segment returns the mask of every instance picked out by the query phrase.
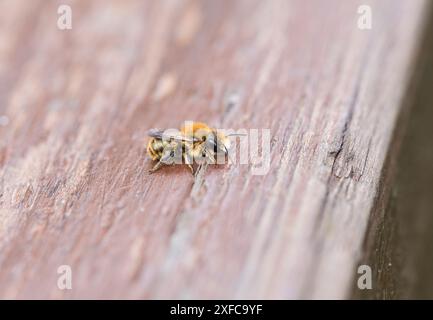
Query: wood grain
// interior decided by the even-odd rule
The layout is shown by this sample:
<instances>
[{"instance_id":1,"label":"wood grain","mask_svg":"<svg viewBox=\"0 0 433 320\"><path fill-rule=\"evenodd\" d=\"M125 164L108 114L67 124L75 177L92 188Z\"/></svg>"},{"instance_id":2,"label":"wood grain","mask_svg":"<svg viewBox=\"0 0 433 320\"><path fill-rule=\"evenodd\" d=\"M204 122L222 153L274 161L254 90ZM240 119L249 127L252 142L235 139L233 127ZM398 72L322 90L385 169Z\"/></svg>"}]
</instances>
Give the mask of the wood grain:
<instances>
[{"instance_id":1,"label":"wood grain","mask_svg":"<svg viewBox=\"0 0 433 320\"><path fill-rule=\"evenodd\" d=\"M373 30L357 29L359 1L289 1L285 0L189 1L18 1L0 1L0 201L0 298L347 298L362 252L362 245L371 213L376 205L383 173L419 45L427 0L384 0L368 1L373 10ZM201 120L219 128L270 129L272 138L270 171L263 175L253 175L252 165L234 165L209 169L195 186L187 168L179 165L148 175L152 162L145 156L146 131L153 127L178 127L185 120ZM66 3L73 9L73 29L62 31L57 28L57 6ZM71 265L73 290L59 290L57 268L61 265Z\"/></svg>"}]
</instances>

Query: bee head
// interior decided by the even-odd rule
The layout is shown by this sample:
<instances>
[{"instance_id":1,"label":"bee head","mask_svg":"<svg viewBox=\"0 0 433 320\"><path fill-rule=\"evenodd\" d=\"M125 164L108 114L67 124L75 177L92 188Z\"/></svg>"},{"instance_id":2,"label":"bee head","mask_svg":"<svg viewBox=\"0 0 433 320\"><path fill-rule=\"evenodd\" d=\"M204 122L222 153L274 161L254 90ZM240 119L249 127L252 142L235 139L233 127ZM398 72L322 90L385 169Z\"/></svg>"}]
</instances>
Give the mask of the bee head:
<instances>
[{"instance_id":1,"label":"bee head","mask_svg":"<svg viewBox=\"0 0 433 320\"><path fill-rule=\"evenodd\" d=\"M207 135L206 140L206 148L214 154L224 155L224 156L228 155L228 150L230 146L230 141L224 136L225 135L212 133Z\"/></svg>"}]
</instances>

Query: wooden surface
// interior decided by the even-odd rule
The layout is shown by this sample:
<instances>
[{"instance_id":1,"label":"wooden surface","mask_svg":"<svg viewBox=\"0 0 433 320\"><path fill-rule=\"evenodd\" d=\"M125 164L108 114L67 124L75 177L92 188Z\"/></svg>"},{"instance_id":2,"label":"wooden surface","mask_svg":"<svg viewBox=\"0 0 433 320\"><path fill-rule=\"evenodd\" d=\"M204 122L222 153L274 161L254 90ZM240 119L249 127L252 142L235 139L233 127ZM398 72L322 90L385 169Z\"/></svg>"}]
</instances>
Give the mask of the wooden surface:
<instances>
[{"instance_id":1,"label":"wooden surface","mask_svg":"<svg viewBox=\"0 0 433 320\"><path fill-rule=\"evenodd\" d=\"M353 297L372 299L433 299L433 278L431 272L433 265L433 217L432 213L433 203L432 191L433 181L433 150L431 142L433 138L433 127L430 122L433 117L433 93L431 89L433 81L433 9L431 5L428 25L425 29L417 65L417 73L412 81L412 97L409 101L408 124L403 132L402 146L399 155L395 159L396 163L396 180L389 184L390 194L388 201L384 201L384 211L379 214L375 228L371 226L368 237L374 242L365 244L366 249L365 259L374 271L375 285L373 289L361 291L355 288Z\"/></svg>"},{"instance_id":2,"label":"wooden surface","mask_svg":"<svg viewBox=\"0 0 433 320\"><path fill-rule=\"evenodd\" d=\"M373 30L357 29L359 1L251 1L18 1L0 1L0 298L347 298L362 255L362 245L371 213L381 200L379 196L397 121L413 69L428 0L384 0L368 1L373 10ZM153 127L177 127L185 120L201 120L220 128L271 129L271 167L266 175L252 175L252 165L237 165L208 169L201 184L194 184L186 167L172 167L149 176L152 164L145 154L146 131ZM57 6L66 2L73 10L73 30L62 31L57 28ZM73 290L59 290L57 268L61 265L71 265Z\"/></svg>"}]
</instances>

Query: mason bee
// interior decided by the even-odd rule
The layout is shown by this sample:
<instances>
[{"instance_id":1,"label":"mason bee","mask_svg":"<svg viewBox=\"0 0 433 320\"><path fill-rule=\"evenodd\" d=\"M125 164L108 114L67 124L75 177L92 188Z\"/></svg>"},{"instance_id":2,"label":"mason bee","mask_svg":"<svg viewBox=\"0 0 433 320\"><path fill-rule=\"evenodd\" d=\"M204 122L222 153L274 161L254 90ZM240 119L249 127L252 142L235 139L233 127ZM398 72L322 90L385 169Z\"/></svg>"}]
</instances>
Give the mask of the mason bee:
<instances>
[{"instance_id":1,"label":"mason bee","mask_svg":"<svg viewBox=\"0 0 433 320\"><path fill-rule=\"evenodd\" d=\"M182 163L186 163L194 176L194 163L200 165L205 163L216 164L219 159L226 159L230 145L230 141L228 137L235 134L226 135L210 127L206 124L199 122L189 122L181 127L180 131L172 133L163 130L155 129L149 130L148 134L151 138L148 143L147 148L147 152L152 159L157 162L150 172L154 172L164 165L169 165Z\"/></svg>"}]
</instances>

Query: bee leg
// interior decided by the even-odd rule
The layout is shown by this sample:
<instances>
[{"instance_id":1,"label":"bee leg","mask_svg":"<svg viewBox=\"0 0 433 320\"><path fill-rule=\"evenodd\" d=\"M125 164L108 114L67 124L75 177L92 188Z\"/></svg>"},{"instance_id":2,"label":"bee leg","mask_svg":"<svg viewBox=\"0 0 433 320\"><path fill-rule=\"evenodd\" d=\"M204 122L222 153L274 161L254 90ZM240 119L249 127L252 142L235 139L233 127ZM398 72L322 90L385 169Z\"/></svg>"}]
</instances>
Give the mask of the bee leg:
<instances>
[{"instance_id":1,"label":"bee leg","mask_svg":"<svg viewBox=\"0 0 433 320\"><path fill-rule=\"evenodd\" d=\"M194 169L192 165L191 164L187 164L189 168L190 169L193 176L195 175Z\"/></svg>"},{"instance_id":2,"label":"bee leg","mask_svg":"<svg viewBox=\"0 0 433 320\"><path fill-rule=\"evenodd\" d=\"M215 160L214 154L213 156L210 152L206 151L205 152L207 159L208 163L213 164L217 163L216 162L216 158Z\"/></svg>"},{"instance_id":3,"label":"bee leg","mask_svg":"<svg viewBox=\"0 0 433 320\"><path fill-rule=\"evenodd\" d=\"M149 173L152 173L156 171L162 166L163 166L164 163L160 161L158 161L155 166L151 169L150 168Z\"/></svg>"},{"instance_id":4,"label":"bee leg","mask_svg":"<svg viewBox=\"0 0 433 320\"><path fill-rule=\"evenodd\" d=\"M193 162L189 154L185 153L183 156L185 163L191 171L191 172L194 177L195 172L194 171L193 164L192 166Z\"/></svg>"}]
</instances>

